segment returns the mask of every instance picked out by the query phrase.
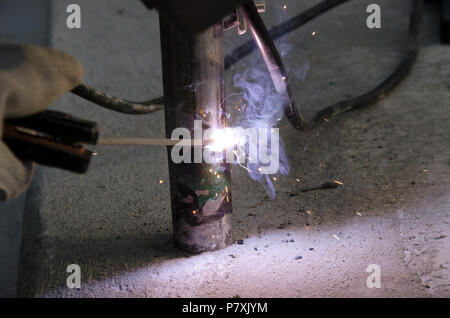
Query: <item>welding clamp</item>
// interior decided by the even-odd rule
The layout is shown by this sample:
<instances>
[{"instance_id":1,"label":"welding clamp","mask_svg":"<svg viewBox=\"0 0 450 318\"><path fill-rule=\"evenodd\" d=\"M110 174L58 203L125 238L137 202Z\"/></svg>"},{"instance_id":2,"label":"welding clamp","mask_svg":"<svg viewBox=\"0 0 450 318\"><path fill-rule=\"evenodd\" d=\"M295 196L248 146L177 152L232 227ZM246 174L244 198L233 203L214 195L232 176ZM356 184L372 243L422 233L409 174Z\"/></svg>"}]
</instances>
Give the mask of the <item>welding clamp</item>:
<instances>
[{"instance_id":1,"label":"welding clamp","mask_svg":"<svg viewBox=\"0 0 450 318\"><path fill-rule=\"evenodd\" d=\"M29 161L48 166L60 168L70 171L80 173L85 173L88 169L91 158L95 153L84 148L84 143L94 145L97 143L99 136L99 129L97 123L77 118L61 112L47 110L34 115L16 119L5 119L2 138L5 143L18 158L24 161Z\"/></svg>"}]
</instances>

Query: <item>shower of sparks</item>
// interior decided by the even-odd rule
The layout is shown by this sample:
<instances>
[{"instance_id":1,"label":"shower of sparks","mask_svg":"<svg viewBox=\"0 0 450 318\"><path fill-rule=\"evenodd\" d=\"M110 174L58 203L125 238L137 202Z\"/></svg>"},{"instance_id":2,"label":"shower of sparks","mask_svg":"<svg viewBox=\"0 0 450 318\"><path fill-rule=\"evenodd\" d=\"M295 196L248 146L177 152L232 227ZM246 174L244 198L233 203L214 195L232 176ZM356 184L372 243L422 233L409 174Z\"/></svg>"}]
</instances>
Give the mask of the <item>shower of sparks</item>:
<instances>
[{"instance_id":1,"label":"shower of sparks","mask_svg":"<svg viewBox=\"0 0 450 318\"><path fill-rule=\"evenodd\" d=\"M343 186L345 184L337 180L334 180L334 183L338 184Z\"/></svg>"},{"instance_id":2,"label":"shower of sparks","mask_svg":"<svg viewBox=\"0 0 450 318\"><path fill-rule=\"evenodd\" d=\"M335 239L339 241L340 239L337 235L333 234L333 236Z\"/></svg>"}]
</instances>

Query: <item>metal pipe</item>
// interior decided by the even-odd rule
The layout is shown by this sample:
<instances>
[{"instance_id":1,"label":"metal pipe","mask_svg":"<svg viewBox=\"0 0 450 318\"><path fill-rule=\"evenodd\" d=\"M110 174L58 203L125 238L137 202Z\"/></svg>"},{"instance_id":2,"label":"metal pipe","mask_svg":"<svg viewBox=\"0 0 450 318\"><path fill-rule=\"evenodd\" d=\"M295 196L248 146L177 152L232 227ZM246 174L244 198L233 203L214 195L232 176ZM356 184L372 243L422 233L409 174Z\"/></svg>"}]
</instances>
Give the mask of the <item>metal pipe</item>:
<instances>
[{"instance_id":1,"label":"metal pipe","mask_svg":"<svg viewBox=\"0 0 450 318\"><path fill-rule=\"evenodd\" d=\"M217 23L205 31L194 35L188 35L178 30L160 18L160 26L165 104L166 137L170 138L175 128L187 128L197 141L202 136L196 136L194 120L201 120L201 128L223 128L226 123L224 99L224 60L222 23ZM190 152L191 162L175 163L172 159L172 147L168 147L171 200L174 237L175 245L192 253L221 249L232 243L231 218L232 209L229 165L200 163L202 152L201 147L192 147Z\"/></svg>"}]
</instances>

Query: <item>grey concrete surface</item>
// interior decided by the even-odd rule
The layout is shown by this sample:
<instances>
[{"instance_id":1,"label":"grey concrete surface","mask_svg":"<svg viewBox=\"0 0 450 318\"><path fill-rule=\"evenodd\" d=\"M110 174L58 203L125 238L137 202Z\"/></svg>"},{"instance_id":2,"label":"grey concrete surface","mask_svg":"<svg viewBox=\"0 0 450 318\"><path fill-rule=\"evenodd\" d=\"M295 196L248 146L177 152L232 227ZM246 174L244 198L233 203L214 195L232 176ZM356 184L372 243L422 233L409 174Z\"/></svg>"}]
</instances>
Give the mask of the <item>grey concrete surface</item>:
<instances>
[{"instance_id":1,"label":"grey concrete surface","mask_svg":"<svg viewBox=\"0 0 450 318\"><path fill-rule=\"evenodd\" d=\"M0 43L32 43L40 45L47 45L49 37L49 1L45 0L30 1L24 0L0 0ZM6 203L0 203L0 297L14 297L16 294L17 270L19 257L20 243L22 232L22 222L26 194L17 199Z\"/></svg>"},{"instance_id":2,"label":"grey concrete surface","mask_svg":"<svg viewBox=\"0 0 450 318\"><path fill-rule=\"evenodd\" d=\"M282 122L281 130L292 167L290 175L276 180L277 198L270 201L260 185L252 181L241 168L233 168L234 235L245 242L220 251L191 256L172 248L168 183L159 184L160 179L167 180L167 157L164 149L139 147L96 147L99 153L88 174L81 176L45 168L41 169L28 195L21 257L19 296L76 297L233 297L305 297L338 296L357 297L407 297L450 296L449 241L450 198L449 193L450 47L432 45L432 37L425 37L426 42L412 73L391 95L369 108L345 115L304 134L296 132ZM384 12L382 30L368 30L365 26L367 1L353 1L323 16L281 40L277 45L292 45L294 54L285 58L291 72L311 67L304 82L296 81L293 88L297 102L308 117L325 105L364 92L386 77L401 60L410 2L379 0ZM51 45L77 56L86 68L85 81L108 92L134 99L159 96L162 92L157 14L146 12L138 2L78 0L82 10L82 30L68 30L65 26L65 8L69 1L53 1ZM164 137L163 114L135 117L112 113L67 95L55 104L55 108L98 121L101 125L103 137ZM279 2L274 0L264 18L270 26L318 1L284 1L289 9L283 14ZM79 264L82 272L82 289L70 290L66 286L68 264ZM382 284L380 289L368 289L366 267L377 263L381 267ZM299 193L301 187L337 179L345 184L334 190ZM252 55L227 72L227 84L231 91L233 75L255 64L257 55ZM233 30L227 33L226 51L249 38L238 38ZM426 31L435 27L427 24Z\"/></svg>"}]
</instances>

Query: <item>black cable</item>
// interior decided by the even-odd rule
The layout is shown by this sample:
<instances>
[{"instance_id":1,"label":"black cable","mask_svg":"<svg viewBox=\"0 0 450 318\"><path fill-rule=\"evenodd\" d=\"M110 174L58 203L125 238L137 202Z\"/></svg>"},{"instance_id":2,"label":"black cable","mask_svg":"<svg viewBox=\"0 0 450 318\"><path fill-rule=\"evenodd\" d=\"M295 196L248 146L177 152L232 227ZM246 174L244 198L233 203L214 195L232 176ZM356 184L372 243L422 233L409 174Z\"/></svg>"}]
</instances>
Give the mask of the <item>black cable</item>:
<instances>
[{"instance_id":1,"label":"black cable","mask_svg":"<svg viewBox=\"0 0 450 318\"><path fill-rule=\"evenodd\" d=\"M403 80L410 72L417 58L419 49L419 38L423 1L421 0L412 0L412 7L409 30L410 42L406 56L402 62L390 76L376 87L370 91L357 97L342 101L324 108L315 115L312 122L316 124L322 122L326 119L360 108L364 106L369 106L383 98Z\"/></svg>"},{"instance_id":2,"label":"black cable","mask_svg":"<svg viewBox=\"0 0 450 318\"><path fill-rule=\"evenodd\" d=\"M114 97L94 88L88 86L84 84L80 84L71 92L93 103L111 110L127 114L141 115L150 113L155 112L164 108L164 101L163 97L144 102L133 102Z\"/></svg>"}]
</instances>

